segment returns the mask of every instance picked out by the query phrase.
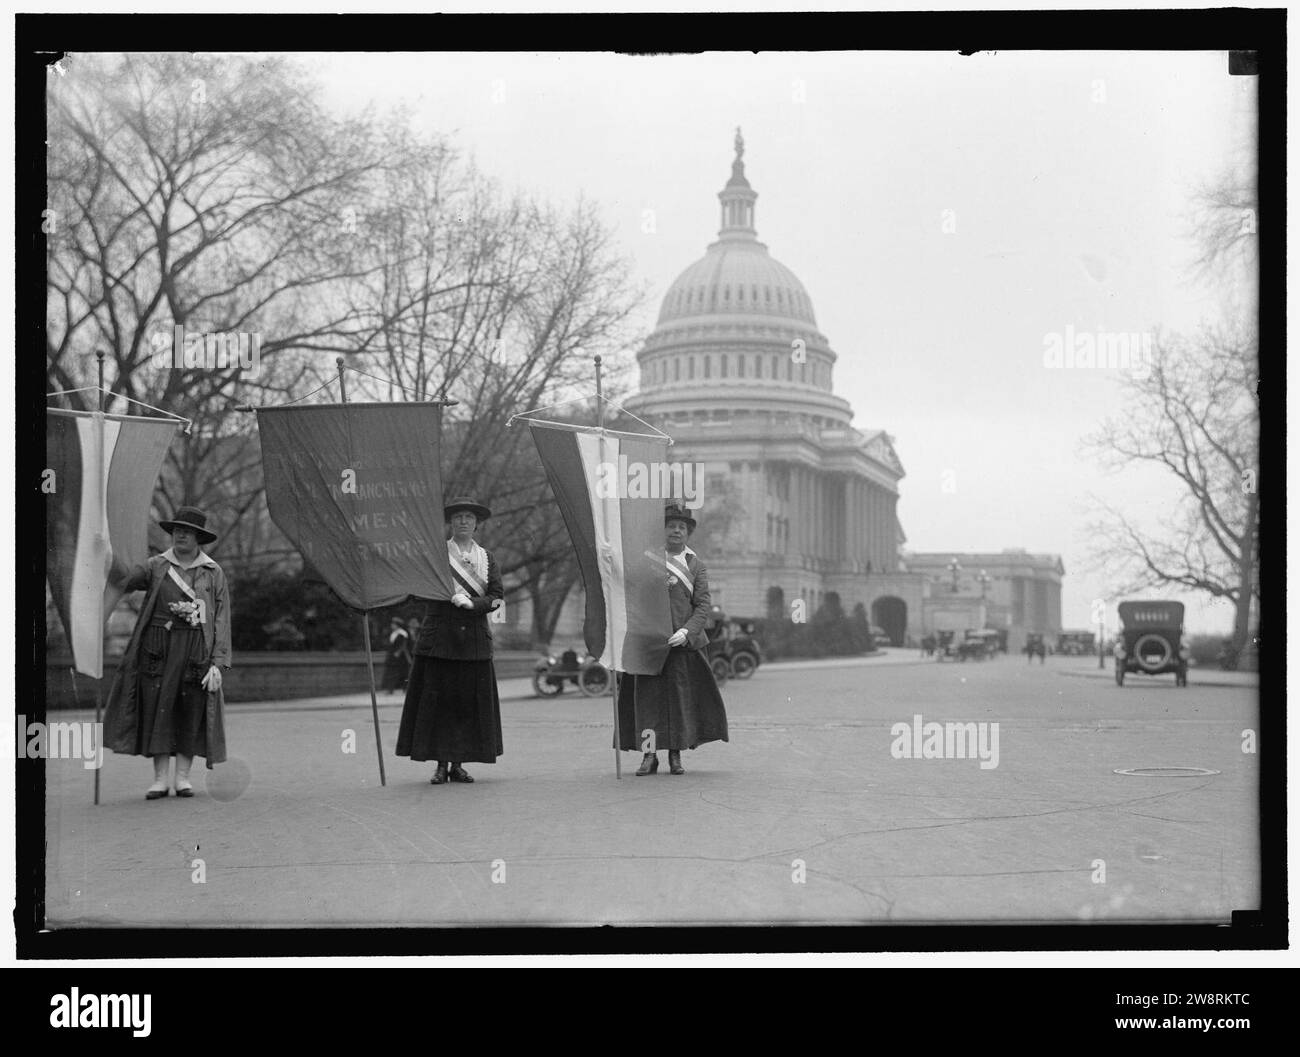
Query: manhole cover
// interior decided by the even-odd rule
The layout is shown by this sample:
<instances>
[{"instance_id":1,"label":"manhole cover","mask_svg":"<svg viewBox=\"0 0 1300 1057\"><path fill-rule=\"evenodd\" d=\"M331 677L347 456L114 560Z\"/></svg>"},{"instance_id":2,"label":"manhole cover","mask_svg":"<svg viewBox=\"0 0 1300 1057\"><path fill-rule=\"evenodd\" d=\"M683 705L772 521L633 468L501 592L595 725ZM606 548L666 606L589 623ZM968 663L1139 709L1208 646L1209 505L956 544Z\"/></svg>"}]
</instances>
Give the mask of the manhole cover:
<instances>
[{"instance_id":1,"label":"manhole cover","mask_svg":"<svg viewBox=\"0 0 1300 1057\"><path fill-rule=\"evenodd\" d=\"M1122 775L1148 777L1194 777L1219 775L1221 771L1195 767L1140 767L1138 768L1115 769L1114 773Z\"/></svg>"}]
</instances>

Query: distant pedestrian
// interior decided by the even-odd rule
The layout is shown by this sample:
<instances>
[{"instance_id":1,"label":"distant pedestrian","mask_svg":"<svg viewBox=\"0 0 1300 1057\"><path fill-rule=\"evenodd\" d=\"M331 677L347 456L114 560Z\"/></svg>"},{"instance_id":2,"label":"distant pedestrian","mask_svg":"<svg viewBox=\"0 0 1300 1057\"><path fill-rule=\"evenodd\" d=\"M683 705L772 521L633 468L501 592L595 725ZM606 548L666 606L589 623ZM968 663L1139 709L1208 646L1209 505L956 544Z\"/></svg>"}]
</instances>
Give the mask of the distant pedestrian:
<instances>
[{"instance_id":1,"label":"distant pedestrian","mask_svg":"<svg viewBox=\"0 0 1300 1057\"><path fill-rule=\"evenodd\" d=\"M382 689L390 693L405 687L409 676L413 656L411 635L398 617L393 617L390 622L382 684Z\"/></svg>"},{"instance_id":2,"label":"distant pedestrian","mask_svg":"<svg viewBox=\"0 0 1300 1057\"><path fill-rule=\"evenodd\" d=\"M175 757L175 793L181 799L194 796L189 776L194 756L204 756L208 768L226 760L222 669L231 667L230 606L224 570L200 548L218 538L206 525L206 515L196 507L181 507L172 520L158 523L172 538L172 547L128 573L120 582L125 591L148 590L133 632L111 686L104 719L105 743L116 753L149 756L154 760L154 780L145 793L148 800L163 798L169 794L168 770L171 758Z\"/></svg>"},{"instance_id":3,"label":"distant pedestrian","mask_svg":"<svg viewBox=\"0 0 1300 1057\"><path fill-rule=\"evenodd\" d=\"M452 533L446 544L457 591L450 601L430 601L418 639L399 729L396 754L420 761L437 760L437 766L431 784L474 781L464 769L463 762L494 763L503 750L499 698L492 658L492 635L486 615L500 605L505 594L496 560L472 538L478 526L492 516L489 508L461 496L448 502L443 510Z\"/></svg>"}]
</instances>

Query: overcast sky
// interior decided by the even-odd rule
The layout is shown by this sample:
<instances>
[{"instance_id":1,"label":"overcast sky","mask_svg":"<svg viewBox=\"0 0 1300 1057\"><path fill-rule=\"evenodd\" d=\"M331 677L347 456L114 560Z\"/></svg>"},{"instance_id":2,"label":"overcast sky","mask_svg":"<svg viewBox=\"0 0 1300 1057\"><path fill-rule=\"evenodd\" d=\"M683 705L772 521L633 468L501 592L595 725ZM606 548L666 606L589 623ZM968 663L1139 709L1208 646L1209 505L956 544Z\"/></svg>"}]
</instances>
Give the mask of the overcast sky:
<instances>
[{"instance_id":1,"label":"overcast sky","mask_svg":"<svg viewBox=\"0 0 1300 1057\"><path fill-rule=\"evenodd\" d=\"M857 428L889 430L905 467L899 510L909 550L957 552L1015 547L1062 554L1064 625L1087 627L1092 598L1113 596L1115 584L1087 570L1095 494L1151 523L1179 493L1159 477L1136 470L1108 477L1080 449L1080 438L1121 407L1113 371L1050 370L1042 366L1046 337L1067 332L1188 330L1220 314L1221 296L1190 281L1189 196L1196 183L1214 177L1247 141L1255 114L1255 81L1227 75L1225 53L1004 53L961 56L921 52L624 57L612 55L323 55L304 57L340 111L405 103L418 127L446 134L502 185L566 204L582 194L599 204L648 293L639 327L651 331L666 287L717 237L719 192L730 173L734 128L744 128L746 174L757 193L757 236L804 281L820 328L836 351L835 391L852 403ZM1228 629L1231 609L1188 597L1192 630ZM653 210L653 233L644 232L646 210Z\"/></svg>"}]
</instances>

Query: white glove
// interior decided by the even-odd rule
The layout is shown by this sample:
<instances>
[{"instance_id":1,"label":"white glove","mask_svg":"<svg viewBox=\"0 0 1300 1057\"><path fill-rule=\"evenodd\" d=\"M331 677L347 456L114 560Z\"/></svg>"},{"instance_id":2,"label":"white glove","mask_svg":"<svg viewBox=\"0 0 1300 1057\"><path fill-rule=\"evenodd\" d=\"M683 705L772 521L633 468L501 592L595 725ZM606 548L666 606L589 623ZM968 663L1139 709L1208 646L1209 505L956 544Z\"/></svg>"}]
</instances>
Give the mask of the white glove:
<instances>
[{"instance_id":1,"label":"white glove","mask_svg":"<svg viewBox=\"0 0 1300 1057\"><path fill-rule=\"evenodd\" d=\"M462 592L459 592L452 596L451 602L455 605L462 608L472 608L472 603L468 596Z\"/></svg>"},{"instance_id":2,"label":"white glove","mask_svg":"<svg viewBox=\"0 0 1300 1057\"><path fill-rule=\"evenodd\" d=\"M503 600L498 598L491 598L489 606L489 611L495 611L503 604Z\"/></svg>"},{"instance_id":3,"label":"white glove","mask_svg":"<svg viewBox=\"0 0 1300 1057\"><path fill-rule=\"evenodd\" d=\"M201 681L201 685L207 692L216 692L221 690L222 686L222 673L218 665L212 664L208 672Z\"/></svg>"},{"instance_id":4,"label":"white glove","mask_svg":"<svg viewBox=\"0 0 1300 1057\"><path fill-rule=\"evenodd\" d=\"M668 640L668 646L673 647L680 646L686 643L688 636L686 629L678 629Z\"/></svg>"}]
</instances>

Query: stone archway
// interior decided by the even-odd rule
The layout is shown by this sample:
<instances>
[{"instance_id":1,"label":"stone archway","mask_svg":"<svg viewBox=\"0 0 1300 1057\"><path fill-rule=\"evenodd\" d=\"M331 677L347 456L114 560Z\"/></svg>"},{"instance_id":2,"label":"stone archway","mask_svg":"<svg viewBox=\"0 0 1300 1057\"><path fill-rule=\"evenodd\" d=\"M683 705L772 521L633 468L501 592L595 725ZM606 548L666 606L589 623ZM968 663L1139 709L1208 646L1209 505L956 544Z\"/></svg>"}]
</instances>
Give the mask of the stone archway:
<instances>
[{"instance_id":1,"label":"stone archway","mask_svg":"<svg viewBox=\"0 0 1300 1057\"><path fill-rule=\"evenodd\" d=\"M904 600L895 596L884 596L872 601L872 623L885 630L891 645L899 648L904 644L907 627L907 606Z\"/></svg>"}]
</instances>

